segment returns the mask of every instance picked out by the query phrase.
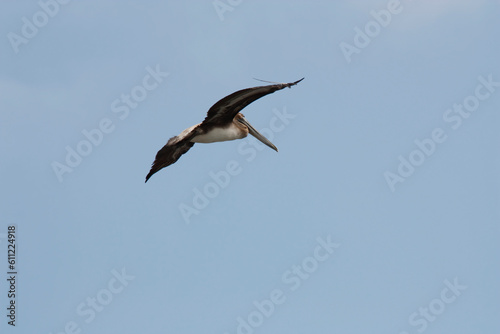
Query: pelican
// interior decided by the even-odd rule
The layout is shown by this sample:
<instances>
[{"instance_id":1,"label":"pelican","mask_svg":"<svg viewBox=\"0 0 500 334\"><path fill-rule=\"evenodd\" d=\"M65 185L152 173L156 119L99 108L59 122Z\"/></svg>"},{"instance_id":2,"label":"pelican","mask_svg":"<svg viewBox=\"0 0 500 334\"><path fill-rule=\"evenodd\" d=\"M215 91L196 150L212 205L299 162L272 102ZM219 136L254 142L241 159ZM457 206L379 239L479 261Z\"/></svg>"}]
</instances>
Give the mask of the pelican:
<instances>
[{"instance_id":1,"label":"pelican","mask_svg":"<svg viewBox=\"0 0 500 334\"><path fill-rule=\"evenodd\" d=\"M233 93L223 98L217 102L208 110L207 115L203 122L190 127L181 132L178 136L172 137L168 141L157 153L149 173L147 174L145 182L154 174L160 170L174 163L196 143L211 143L245 138L249 133L264 144L276 151L279 149L261 134L248 122L240 111L253 102L264 96L287 87L289 88L295 85L305 78L299 80L291 83L281 83L244 89Z\"/></svg>"}]
</instances>

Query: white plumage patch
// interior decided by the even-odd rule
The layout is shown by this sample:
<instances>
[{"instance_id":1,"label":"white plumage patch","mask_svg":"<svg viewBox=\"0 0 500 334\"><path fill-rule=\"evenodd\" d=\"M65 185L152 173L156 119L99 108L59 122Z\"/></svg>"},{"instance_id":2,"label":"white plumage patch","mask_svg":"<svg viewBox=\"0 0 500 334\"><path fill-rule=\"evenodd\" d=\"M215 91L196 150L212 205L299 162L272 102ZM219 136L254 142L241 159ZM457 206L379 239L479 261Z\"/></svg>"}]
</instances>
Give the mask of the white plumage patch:
<instances>
[{"instance_id":1,"label":"white plumage patch","mask_svg":"<svg viewBox=\"0 0 500 334\"><path fill-rule=\"evenodd\" d=\"M216 127L212 129L205 134L194 137L191 141L197 143L209 143L227 141L244 138L248 134L242 130L232 123L229 127L222 128L220 127Z\"/></svg>"}]
</instances>

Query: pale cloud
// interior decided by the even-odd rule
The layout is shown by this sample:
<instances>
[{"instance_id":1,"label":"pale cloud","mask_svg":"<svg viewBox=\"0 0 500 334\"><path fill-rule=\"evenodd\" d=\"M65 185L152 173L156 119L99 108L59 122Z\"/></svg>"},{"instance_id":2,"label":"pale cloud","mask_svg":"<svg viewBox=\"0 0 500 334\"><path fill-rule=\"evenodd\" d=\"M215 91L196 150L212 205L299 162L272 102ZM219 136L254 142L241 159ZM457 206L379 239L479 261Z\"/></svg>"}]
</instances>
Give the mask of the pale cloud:
<instances>
[{"instance_id":1,"label":"pale cloud","mask_svg":"<svg viewBox=\"0 0 500 334\"><path fill-rule=\"evenodd\" d=\"M482 7L486 4L487 0L421 0L417 1L413 0L414 1L405 1L410 8L418 15L428 15L432 17L440 16L455 11L464 11L462 12L474 11Z\"/></svg>"},{"instance_id":2,"label":"pale cloud","mask_svg":"<svg viewBox=\"0 0 500 334\"><path fill-rule=\"evenodd\" d=\"M400 0L399 2L403 10L398 16L398 29L412 29L432 22L452 13L461 12L472 13L480 9L486 5L487 0ZM367 0L351 0L348 5L355 10L364 11L368 13L372 10L379 11L387 8L388 4L396 0L371 1Z\"/></svg>"},{"instance_id":3,"label":"pale cloud","mask_svg":"<svg viewBox=\"0 0 500 334\"><path fill-rule=\"evenodd\" d=\"M487 0L399 0L400 4L405 7L419 8L420 11L432 14L437 14L451 10L466 10L478 8L487 3ZM356 9L362 10L381 9L387 6L388 3L396 0L379 0L375 1L371 0L350 0L348 5Z\"/></svg>"}]
</instances>

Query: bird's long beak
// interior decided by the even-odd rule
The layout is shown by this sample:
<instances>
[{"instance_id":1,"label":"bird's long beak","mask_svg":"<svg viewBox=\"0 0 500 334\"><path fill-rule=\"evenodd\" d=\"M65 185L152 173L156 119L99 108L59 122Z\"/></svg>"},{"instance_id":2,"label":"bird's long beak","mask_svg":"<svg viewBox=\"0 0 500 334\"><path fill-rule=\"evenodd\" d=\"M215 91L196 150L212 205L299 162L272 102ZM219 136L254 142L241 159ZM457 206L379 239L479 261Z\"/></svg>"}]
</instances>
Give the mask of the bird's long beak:
<instances>
[{"instance_id":1,"label":"bird's long beak","mask_svg":"<svg viewBox=\"0 0 500 334\"><path fill-rule=\"evenodd\" d=\"M265 137L260 133L243 117L238 119L238 121L247 126L249 133L264 144L276 151L278 152L278 150L274 144L272 143Z\"/></svg>"}]
</instances>

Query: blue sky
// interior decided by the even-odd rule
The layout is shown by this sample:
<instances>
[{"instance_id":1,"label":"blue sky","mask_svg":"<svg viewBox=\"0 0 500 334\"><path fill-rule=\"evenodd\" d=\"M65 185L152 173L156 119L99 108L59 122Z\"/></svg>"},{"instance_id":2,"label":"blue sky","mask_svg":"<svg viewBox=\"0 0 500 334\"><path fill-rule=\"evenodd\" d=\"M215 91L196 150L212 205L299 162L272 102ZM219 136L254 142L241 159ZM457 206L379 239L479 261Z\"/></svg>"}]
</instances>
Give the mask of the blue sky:
<instances>
[{"instance_id":1,"label":"blue sky","mask_svg":"<svg viewBox=\"0 0 500 334\"><path fill-rule=\"evenodd\" d=\"M248 333L499 333L499 208L500 48L498 42L500 2L455 0L321 1L85 1L44 0L2 3L1 17L0 108L1 197L0 238L2 333ZM243 110L247 119L279 148L279 154L249 139L208 145L197 144L175 164L157 173L146 185L144 179L156 153L170 137L201 121L212 103L237 90L263 84L252 78L288 83L304 77L301 83L258 100ZM16 298L9 298L7 258L8 225L16 227ZM16 306L16 328L8 324L7 309L12 299Z\"/></svg>"}]
</instances>

